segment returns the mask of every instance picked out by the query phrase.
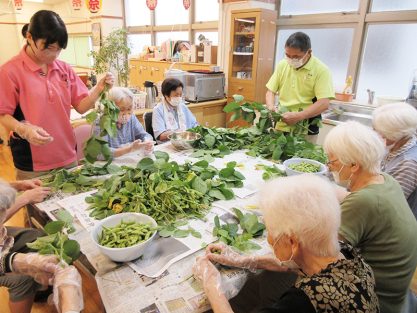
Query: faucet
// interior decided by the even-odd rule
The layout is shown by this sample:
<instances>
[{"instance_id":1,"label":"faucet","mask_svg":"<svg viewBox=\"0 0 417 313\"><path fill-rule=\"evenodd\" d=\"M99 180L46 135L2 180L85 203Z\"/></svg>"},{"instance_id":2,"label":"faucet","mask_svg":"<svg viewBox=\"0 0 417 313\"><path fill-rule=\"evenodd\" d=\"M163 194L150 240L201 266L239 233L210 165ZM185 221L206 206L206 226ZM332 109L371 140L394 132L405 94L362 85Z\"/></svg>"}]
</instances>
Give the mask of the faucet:
<instances>
[{"instance_id":1,"label":"faucet","mask_svg":"<svg viewBox=\"0 0 417 313\"><path fill-rule=\"evenodd\" d=\"M372 106L374 99L375 91L373 91L369 89L367 89L368 97L368 104L371 104Z\"/></svg>"}]
</instances>

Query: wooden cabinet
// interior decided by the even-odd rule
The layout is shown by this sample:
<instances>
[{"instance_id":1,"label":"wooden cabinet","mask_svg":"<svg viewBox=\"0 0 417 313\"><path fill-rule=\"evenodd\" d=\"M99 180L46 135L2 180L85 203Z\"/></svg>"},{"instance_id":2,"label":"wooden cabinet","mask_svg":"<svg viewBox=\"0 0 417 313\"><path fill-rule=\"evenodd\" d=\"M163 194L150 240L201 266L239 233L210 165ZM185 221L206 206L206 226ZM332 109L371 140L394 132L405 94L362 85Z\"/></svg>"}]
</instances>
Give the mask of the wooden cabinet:
<instances>
[{"instance_id":1,"label":"wooden cabinet","mask_svg":"<svg viewBox=\"0 0 417 313\"><path fill-rule=\"evenodd\" d=\"M143 85L145 81L149 81L156 82L164 80L164 75L165 71L169 69L173 62L159 61L147 61L136 59L129 59L130 77L130 86L143 89ZM186 71L191 70L210 70L210 64L200 63L176 63L173 68L182 70Z\"/></svg>"},{"instance_id":2,"label":"wooden cabinet","mask_svg":"<svg viewBox=\"0 0 417 313\"><path fill-rule=\"evenodd\" d=\"M211 127L226 127L226 115L223 111L224 106L226 105L227 101L226 99L221 99L217 100L195 103L191 103L187 105L187 106L194 115L200 125ZM143 116L145 112L152 112L152 109L139 109L134 111L134 113L143 126L144 124ZM84 118L80 118L72 120L71 119L71 123L74 128L88 123Z\"/></svg>"},{"instance_id":3,"label":"wooden cabinet","mask_svg":"<svg viewBox=\"0 0 417 313\"><path fill-rule=\"evenodd\" d=\"M246 10L237 10L231 12L231 34L229 57L228 84L228 101L233 101L232 95L237 94L243 95L246 101L265 102L265 95L267 90L265 86L273 72L273 67L276 33L276 23L277 15L276 11L261 9L248 9ZM228 124L229 126L245 125L238 121Z\"/></svg>"}]
</instances>

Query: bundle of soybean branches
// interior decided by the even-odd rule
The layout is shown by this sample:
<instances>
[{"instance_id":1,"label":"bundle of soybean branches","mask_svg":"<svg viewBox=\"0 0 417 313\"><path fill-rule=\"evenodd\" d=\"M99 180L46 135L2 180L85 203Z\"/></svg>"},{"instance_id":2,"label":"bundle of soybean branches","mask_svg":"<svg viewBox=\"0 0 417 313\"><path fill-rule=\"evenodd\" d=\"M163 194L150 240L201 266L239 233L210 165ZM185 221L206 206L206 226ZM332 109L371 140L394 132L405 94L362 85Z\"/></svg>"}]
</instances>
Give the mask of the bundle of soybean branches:
<instances>
[{"instance_id":1,"label":"bundle of soybean branches","mask_svg":"<svg viewBox=\"0 0 417 313\"><path fill-rule=\"evenodd\" d=\"M212 150L219 151L217 156L221 156L236 150L244 149L248 150L247 154L256 157L260 157L277 161L281 161L294 157L299 157L313 159L323 163L326 163L326 156L321 146L308 142L305 138L309 125L307 121L303 121L298 123L292 127L290 133L282 132L274 128L276 122L280 121L283 111L275 112L269 110L261 104L255 102L253 103L246 102L242 104L238 102L231 102L223 108L226 113L232 113L231 122L241 118L252 125L258 115L258 119L254 126L243 128L244 127L226 128L211 128L199 126L189 130L201 134L201 139L195 142L195 148L202 150ZM312 123L321 123L318 119Z\"/></svg>"}]
</instances>

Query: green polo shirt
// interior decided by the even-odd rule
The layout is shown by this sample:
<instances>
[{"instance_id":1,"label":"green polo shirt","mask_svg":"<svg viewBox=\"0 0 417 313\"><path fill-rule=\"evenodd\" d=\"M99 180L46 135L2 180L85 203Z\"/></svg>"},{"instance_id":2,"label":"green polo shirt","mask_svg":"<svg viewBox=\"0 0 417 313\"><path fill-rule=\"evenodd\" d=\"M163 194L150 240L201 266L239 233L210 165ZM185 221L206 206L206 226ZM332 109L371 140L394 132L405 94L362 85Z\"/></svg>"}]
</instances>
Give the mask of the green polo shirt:
<instances>
[{"instance_id":1,"label":"green polo shirt","mask_svg":"<svg viewBox=\"0 0 417 313\"><path fill-rule=\"evenodd\" d=\"M341 224L339 232L345 239L355 247L360 249L361 254L366 262L370 265L374 273L376 284L375 290L378 297L381 312L388 313L396 313L400 312L408 291L417 263L417 222L405 198L400 185L394 178L384 173L385 182L381 184L372 184L350 194L341 202Z\"/></svg>"},{"instance_id":2,"label":"green polo shirt","mask_svg":"<svg viewBox=\"0 0 417 313\"><path fill-rule=\"evenodd\" d=\"M311 57L308 62L302 67L298 69L291 67L285 59L281 60L278 64L273 74L266 85L267 88L271 91L279 94L279 99L280 105L285 106L291 111L299 111L299 108L304 109L313 103L311 99L315 98L320 99L325 98L334 99L334 92L332 78L330 71L327 66L314 56Z\"/></svg>"}]
</instances>

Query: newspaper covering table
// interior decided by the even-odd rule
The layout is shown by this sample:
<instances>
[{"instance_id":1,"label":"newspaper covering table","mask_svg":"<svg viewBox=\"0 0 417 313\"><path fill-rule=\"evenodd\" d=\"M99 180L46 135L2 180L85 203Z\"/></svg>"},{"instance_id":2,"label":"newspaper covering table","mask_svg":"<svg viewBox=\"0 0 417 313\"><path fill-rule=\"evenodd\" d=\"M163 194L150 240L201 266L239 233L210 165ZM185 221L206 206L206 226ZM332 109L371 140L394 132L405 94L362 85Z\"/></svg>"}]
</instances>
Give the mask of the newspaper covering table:
<instances>
[{"instance_id":1,"label":"newspaper covering table","mask_svg":"<svg viewBox=\"0 0 417 313\"><path fill-rule=\"evenodd\" d=\"M239 171L246 177L243 188L234 188L236 199L217 201L213 202L212 208L204 220L191 220L190 225L201 233L202 238L197 238L190 236L186 238L158 238L145 254L146 257L121 265L113 262L103 255L91 238L90 233L97 221L89 217L88 206L84 199L95 191L74 195L57 193L50 199L36 206L43 211L52 219L56 219L58 211L64 209L74 216L76 232L69 236L79 242L83 253L97 272L96 277L98 288L107 312L112 313L126 313L130 312L151 313L163 312L172 313L195 312L203 312L209 309L209 305L199 282L195 280L192 274L192 267L197 256L204 253L203 247L216 239L212 237L213 220L216 215L225 222L235 218L231 208L237 208L259 214L256 209L257 199L256 193L263 184L262 172L257 165L261 164L271 166L272 162L263 159L247 156L244 151L237 151L222 158L217 158L210 164L217 168L224 168L228 162L233 161L237 162ZM224 290L228 298L234 297L245 283L247 276L245 270L220 267ZM169 143L155 147L170 154L170 160L183 164L186 160L197 161L189 156L193 151L176 151ZM135 166L143 156L136 153L131 153L114 160L115 164L122 165ZM257 254L268 254L270 250L264 237L255 240L263 248L254 252Z\"/></svg>"}]
</instances>

